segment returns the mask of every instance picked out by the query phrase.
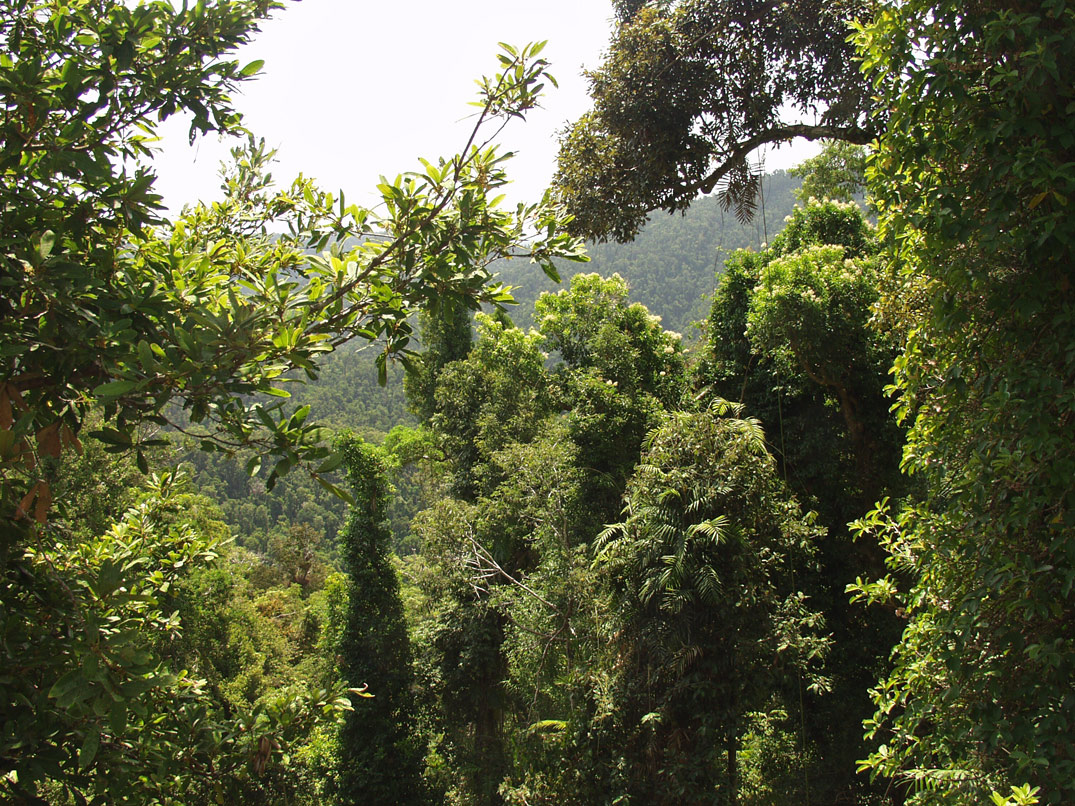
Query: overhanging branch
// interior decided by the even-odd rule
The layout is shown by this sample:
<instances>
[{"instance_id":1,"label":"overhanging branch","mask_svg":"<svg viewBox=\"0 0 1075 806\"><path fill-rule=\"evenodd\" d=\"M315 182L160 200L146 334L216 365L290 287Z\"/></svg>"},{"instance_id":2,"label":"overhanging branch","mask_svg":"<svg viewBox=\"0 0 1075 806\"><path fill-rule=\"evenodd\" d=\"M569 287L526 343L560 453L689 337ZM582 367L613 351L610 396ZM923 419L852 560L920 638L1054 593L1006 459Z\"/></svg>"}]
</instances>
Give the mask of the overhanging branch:
<instances>
[{"instance_id":1,"label":"overhanging branch","mask_svg":"<svg viewBox=\"0 0 1075 806\"><path fill-rule=\"evenodd\" d=\"M734 146L716 169L702 179L682 188L681 195L692 197L697 195L710 193L725 176L743 162L750 153L760 146L771 143L784 143L799 136L812 141L822 139L839 140L859 145L867 145L874 139L875 133L871 130L858 127L841 127L829 125L792 124L775 127L759 133Z\"/></svg>"}]
</instances>

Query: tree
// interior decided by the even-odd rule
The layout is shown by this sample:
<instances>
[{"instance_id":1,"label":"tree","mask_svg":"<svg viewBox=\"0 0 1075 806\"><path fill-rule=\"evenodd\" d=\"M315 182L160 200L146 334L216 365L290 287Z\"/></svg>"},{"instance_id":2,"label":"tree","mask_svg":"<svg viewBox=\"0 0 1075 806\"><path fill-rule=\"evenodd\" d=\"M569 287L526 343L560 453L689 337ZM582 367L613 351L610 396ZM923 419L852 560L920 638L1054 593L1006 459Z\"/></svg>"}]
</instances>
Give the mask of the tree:
<instances>
[{"instance_id":1,"label":"tree","mask_svg":"<svg viewBox=\"0 0 1075 806\"><path fill-rule=\"evenodd\" d=\"M826 685L818 674L828 641L821 635L822 621L796 587L795 578L810 566L819 532L810 515L803 515L777 476L757 422L724 416L739 409L722 401L706 412L669 414L647 440L645 452L627 491L624 522L608 528L599 541L598 561L605 571L615 609L610 631L619 655L617 718L626 734L620 746L625 755L624 787L631 797L653 803L714 803L737 803L739 787L738 754L750 711L765 711L773 695L803 674L817 687Z\"/></svg>"},{"instance_id":2,"label":"tree","mask_svg":"<svg viewBox=\"0 0 1075 806\"><path fill-rule=\"evenodd\" d=\"M600 626L606 610L599 605L598 580L592 565L591 542L599 526L584 481L588 472L565 421L551 418L541 434L530 443L510 445L493 458L505 471L505 480L491 497L490 508L501 523L508 521L520 526L522 544L527 549L526 561L506 572L486 556L480 566L484 574L500 582L489 590L508 618L505 628L504 653L506 661L505 688L511 710L505 734L512 762L500 787L506 804L547 803L579 804L600 802L608 794L600 766L593 761L606 749L595 746L588 728L592 725L591 700L594 679L603 673L600 660L604 644Z\"/></svg>"},{"instance_id":3,"label":"tree","mask_svg":"<svg viewBox=\"0 0 1075 806\"><path fill-rule=\"evenodd\" d=\"M488 263L502 256L528 254L553 275L552 256L579 257L580 246L562 232L559 215L548 200L509 214L493 206L490 194L505 183L502 158L490 144L488 131L533 107L545 69L539 46L504 50L501 76L481 82L481 112L463 153L381 185L385 215L339 201L301 178L286 191L274 192L264 171L271 155L252 141L225 178L226 201L190 210L172 227L160 219L148 167L127 173L126 161L146 155L155 120L186 108L195 113L194 130L240 131L226 91L259 68L258 61L244 68L223 58L276 2L204 3L178 11L161 2L130 9L116 0L71 6L25 1L2 30L14 54L4 62L5 134L2 249L5 314L0 339L7 349L0 389L0 427L6 431L0 504L6 521L46 520L50 501L49 484L33 471L41 458L77 448L82 423L93 401L104 405L108 425L94 434L120 451L136 452L153 441L137 430L144 424L200 427L207 448L254 444L276 459L269 483L301 463L314 470L327 453L313 424L264 402L264 395L286 396L281 384L292 369L316 378L318 357L351 338L384 339L381 374L388 356L405 349L411 335L410 312L436 301L465 308L509 299L490 279ZM184 421L175 420L173 404L184 411ZM526 241L532 224L542 236ZM333 253L307 255L331 245Z\"/></svg>"},{"instance_id":4,"label":"tree","mask_svg":"<svg viewBox=\"0 0 1075 806\"><path fill-rule=\"evenodd\" d=\"M802 178L804 184L794 193L801 202L808 202L811 198L848 202L860 196L865 187L866 150L864 146L842 141L833 140L825 143L820 154L803 162L790 170L791 174Z\"/></svg>"},{"instance_id":5,"label":"tree","mask_svg":"<svg viewBox=\"0 0 1075 806\"><path fill-rule=\"evenodd\" d=\"M877 747L865 766L903 781L911 803L978 804L1016 784L1030 784L1042 803L1063 804L1075 799L1074 697L1075 653L1070 625L1075 621L1075 496L1070 418L1075 372L1075 319L1071 278L1074 238L1069 205L1075 194L1075 161L1069 113L1075 94L1067 77L1075 68L1075 10L1064 2L967 4L917 1L887 8L856 35L866 69L891 117L867 168L871 195L877 199L882 237L888 242L886 286L878 311L903 338L894 373L899 414L909 429L903 465L925 482L922 494L889 514L883 508L863 524L886 540L892 568L912 579L895 603L906 608L907 626L894 654L895 669L873 692L878 712L868 726ZM894 578L855 588L860 595L891 600Z\"/></svg>"},{"instance_id":6,"label":"tree","mask_svg":"<svg viewBox=\"0 0 1075 806\"><path fill-rule=\"evenodd\" d=\"M868 323L871 307L877 298L876 273L867 261L847 259L843 247L826 245L809 247L772 260L765 266L760 282L753 293L747 318L747 333L756 351L783 365L779 370L788 375L800 371L837 400L854 456L860 484L872 501L881 490L881 469L875 466L887 458L879 447L883 423L872 422L882 401L882 381L892 353L884 339L871 334Z\"/></svg>"},{"instance_id":7,"label":"tree","mask_svg":"<svg viewBox=\"0 0 1075 806\"><path fill-rule=\"evenodd\" d=\"M412 370L405 375L404 384L410 409L422 422L429 421L435 410L435 391L439 374L444 365L465 358L473 342L471 310L441 304L437 310L424 310L420 315L420 340L424 350L414 361Z\"/></svg>"},{"instance_id":8,"label":"tree","mask_svg":"<svg viewBox=\"0 0 1075 806\"><path fill-rule=\"evenodd\" d=\"M629 303L623 279L576 275L568 291L543 296L538 304L541 332L525 332L479 313L477 341L465 359L445 365L438 377L437 408L429 426L439 442L451 471L450 494L417 518L427 572L422 579L431 614L420 617L429 648L422 664L437 702L449 803L516 803L535 797L580 804L607 794L607 763L595 761L612 746L593 741L593 679L605 673L594 662L605 646L598 629L602 615L589 545L610 517L637 460L643 435L665 402L679 401L685 377L678 335L665 332L643 306ZM564 360L551 373L543 347L553 347Z\"/></svg>"},{"instance_id":9,"label":"tree","mask_svg":"<svg viewBox=\"0 0 1075 806\"><path fill-rule=\"evenodd\" d=\"M758 253L740 249L729 258L717 289L709 319L707 352L698 370L698 382L711 385L716 395L739 401L765 424L772 449L797 493L810 499L832 527L838 528L891 490L897 475L899 440L883 390L894 353L892 338L871 324L871 306L878 299L876 257L879 247L875 234L857 205L812 201L795 209L769 247Z\"/></svg>"},{"instance_id":10,"label":"tree","mask_svg":"<svg viewBox=\"0 0 1075 806\"><path fill-rule=\"evenodd\" d=\"M575 217L573 230L594 239L630 240L652 210L684 211L698 195L718 190L727 206L746 218L752 212L760 175L747 159L758 146L788 142L797 137L837 139L865 145L875 136L881 120L847 39L852 20L872 14L871 4L854 0L831 2L804 0L779 4L763 1L684 0L680 2L624 3L620 8L629 14L616 30L603 67L590 74L593 110L582 117L563 138L555 186Z\"/></svg>"},{"instance_id":11,"label":"tree","mask_svg":"<svg viewBox=\"0 0 1075 806\"><path fill-rule=\"evenodd\" d=\"M686 388L684 362L680 335L663 330L658 319L639 303L629 301L627 283L618 274L606 279L592 273L573 276L569 289L540 295L535 305L535 317L548 346L558 351L563 361L556 376L571 438L585 458L588 479L586 497L601 523L615 519L623 492L637 462L644 436L654 426L663 409L677 407Z\"/></svg>"},{"instance_id":12,"label":"tree","mask_svg":"<svg viewBox=\"0 0 1075 806\"><path fill-rule=\"evenodd\" d=\"M323 542L324 535L307 522L291 524L286 534L277 534L269 537L268 548L269 558L275 569L282 577L283 585L297 584L306 590L315 582L323 582L327 572L318 556L318 550Z\"/></svg>"},{"instance_id":13,"label":"tree","mask_svg":"<svg viewBox=\"0 0 1075 806\"><path fill-rule=\"evenodd\" d=\"M424 630L429 637L425 665L432 682L450 775L449 802L484 804L500 804L499 788L510 761L505 743L506 667L503 644L510 614L504 603L489 593L505 581L496 574L487 579L476 565L491 560L510 575L528 571L534 559L520 509L497 501L497 490L510 480L511 470L495 458L513 446L529 444L547 430L552 405L541 335L527 333L484 314L476 314L477 338L466 358L444 365L437 379L435 414L428 425L443 455L447 472L447 495L416 517L416 530L422 540L422 555L433 570L422 586L434 604L436 620Z\"/></svg>"},{"instance_id":14,"label":"tree","mask_svg":"<svg viewBox=\"0 0 1075 806\"><path fill-rule=\"evenodd\" d=\"M885 780L871 784L855 773L855 762L868 752L860 726L872 707L865 691L885 670L889 652L901 629L893 612L871 612L850 603L844 589L859 576L880 573L885 555L874 539L854 539L846 525L867 510L881 496L900 496L908 485L899 476L902 435L889 410L891 401L882 393L895 351L892 337L871 324L872 306L878 298L877 239L857 205L812 200L794 211L770 247L758 252L739 250L729 258L713 300L706 349L695 378L717 396L735 399L762 422L783 478L802 504L815 510L827 533L818 540L818 573L803 575L798 582L824 616L834 638L831 656L832 695L822 697L806 695L793 709L808 740L810 795L826 802L884 796Z\"/></svg>"},{"instance_id":15,"label":"tree","mask_svg":"<svg viewBox=\"0 0 1075 806\"><path fill-rule=\"evenodd\" d=\"M376 448L349 434L339 440L355 502L341 537L341 548L349 579L348 613L338 649L341 675L374 696L357 699L341 730L338 762L340 785L337 799L344 804L388 803L415 804L424 802L421 775L422 748L414 729L414 705L410 646L401 606L398 577L391 563L391 532L386 521L390 493L384 461Z\"/></svg>"},{"instance_id":16,"label":"tree","mask_svg":"<svg viewBox=\"0 0 1075 806\"><path fill-rule=\"evenodd\" d=\"M477 314L477 340L465 359L442 367L435 395L436 407L431 423L451 466L450 492L455 497L471 501L494 488L499 481L498 470L489 462L493 453L514 441L529 441L540 427L552 404L544 362L546 357L540 348L542 340L537 333L527 334L483 314Z\"/></svg>"},{"instance_id":17,"label":"tree","mask_svg":"<svg viewBox=\"0 0 1075 806\"><path fill-rule=\"evenodd\" d=\"M596 274L581 274L573 276L569 289L542 294L535 304L535 317L539 329L569 368L577 370L594 369L605 380L610 382L622 393L629 395L651 394L663 405L674 406L682 393L683 358L679 335L665 331L660 326L660 318L654 316L640 303L630 303L627 282L617 274L605 279Z\"/></svg>"}]
</instances>

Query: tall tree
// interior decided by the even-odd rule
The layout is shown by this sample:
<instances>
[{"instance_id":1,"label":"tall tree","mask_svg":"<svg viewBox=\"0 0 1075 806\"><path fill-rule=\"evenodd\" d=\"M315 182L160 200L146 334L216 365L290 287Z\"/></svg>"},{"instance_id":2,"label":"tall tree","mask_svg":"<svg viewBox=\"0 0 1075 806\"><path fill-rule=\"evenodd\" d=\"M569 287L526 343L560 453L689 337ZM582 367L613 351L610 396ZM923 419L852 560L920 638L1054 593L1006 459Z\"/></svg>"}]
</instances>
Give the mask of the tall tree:
<instances>
[{"instance_id":1,"label":"tall tree","mask_svg":"<svg viewBox=\"0 0 1075 806\"><path fill-rule=\"evenodd\" d=\"M900 438L883 391L895 350L891 337L870 324L871 307L878 297L876 258L879 248L875 233L857 205L814 201L796 208L770 246L759 252L740 250L732 254L718 285L707 326L708 343L696 376L699 383L711 385L717 395L739 401L765 424L770 444L793 488L821 511L830 525L838 528L888 492L896 480Z\"/></svg>"},{"instance_id":2,"label":"tall tree","mask_svg":"<svg viewBox=\"0 0 1075 806\"><path fill-rule=\"evenodd\" d=\"M478 330L477 341L465 360L453 362L442 369L435 394L436 406L431 425L440 438L442 447L452 469L450 484L451 494L458 498L471 501L493 489L500 480L499 471L490 461L494 452L514 441L529 441L539 429L552 404L540 336L532 332L528 334L483 314L476 316Z\"/></svg>"},{"instance_id":3,"label":"tall tree","mask_svg":"<svg viewBox=\"0 0 1075 806\"><path fill-rule=\"evenodd\" d=\"M677 407L686 388L684 362L680 336L663 330L658 319L639 303L630 301L627 283L618 274L606 279L594 273L573 276L569 289L540 295L535 306L535 317L548 346L557 351L564 362L557 369L556 378L572 441L578 445L588 470L587 497L601 523L607 523L616 517L627 481L634 471L644 437L665 409Z\"/></svg>"},{"instance_id":4,"label":"tall tree","mask_svg":"<svg viewBox=\"0 0 1075 806\"><path fill-rule=\"evenodd\" d=\"M504 734L509 701L505 686L507 668L503 645L510 615L504 601L492 594L506 578L482 570L489 562L511 575L521 574L532 566L533 556L523 512L497 500L497 489L510 478L512 468L496 460L500 452L519 444L528 444L544 432L553 405L539 334L528 334L484 314L477 314L477 340L466 358L443 367L435 393L436 411L429 425L446 458L448 496L417 517L416 529L422 540L422 553L436 572L424 582L439 618L428 629L430 639L425 663L435 683L435 694L443 720L444 750L453 771L448 793L451 802L488 806L501 803L500 786L510 763Z\"/></svg>"},{"instance_id":5,"label":"tall tree","mask_svg":"<svg viewBox=\"0 0 1075 806\"><path fill-rule=\"evenodd\" d=\"M340 537L341 551L349 577L348 614L338 649L341 675L355 686L366 688L374 696L357 698L353 709L341 729L339 755L340 803L354 805L374 803L418 804L424 802L421 772L423 748L414 728L413 676L410 646L401 604L397 574L391 562L392 536L387 517L390 492L384 462L378 449L353 436L345 434L339 442L354 500L346 525Z\"/></svg>"},{"instance_id":6,"label":"tall tree","mask_svg":"<svg viewBox=\"0 0 1075 806\"><path fill-rule=\"evenodd\" d=\"M888 518L876 513L871 524L887 541L893 567L914 581L898 602L906 609L908 623L896 651L894 672L875 691L877 713L869 728L879 746L867 766L904 781L911 803L977 804L1013 784L1030 783L1043 803L1058 804L1075 801L1075 695L1075 648L1071 626L1075 621L1075 457L1070 426L1075 387L1075 310L1072 287L1075 235L1069 207L1075 196L1075 147L1069 114L1075 103L1075 8L1060 0L1029 3L911 1L887 8L856 36L866 69L891 117L867 170L889 250L887 286L878 311L901 332L903 353L894 365L900 415L910 430L903 464L925 482L925 492ZM859 590L881 598L896 585L886 580Z\"/></svg>"},{"instance_id":7,"label":"tall tree","mask_svg":"<svg viewBox=\"0 0 1075 806\"><path fill-rule=\"evenodd\" d=\"M533 795L578 804L607 794L610 745L597 743L591 734L594 679L605 672L588 668L604 643L597 634L601 615L589 546L603 524L612 518L637 460L645 432L657 419L664 403L678 402L685 382L679 336L665 332L643 306L629 303L623 279L576 275L569 290L544 296L538 307L542 331L528 333L478 314L478 339L466 359L445 365L438 379L437 410L429 423L451 466L451 495L418 517L424 559L435 572L422 583L434 604L435 624L422 628L432 636L425 664L442 712L443 750L451 768L448 800L461 803L516 803ZM563 360L551 373L542 347L553 347Z\"/></svg>"},{"instance_id":8,"label":"tall tree","mask_svg":"<svg viewBox=\"0 0 1075 806\"><path fill-rule=\"evenodd\" d=\"M886 670L885 661L901 627L891 611L871 613L847 600L846 585L882 571L884 555L874 539L854 540L846 524L868 510L880 496L899 496L906 486L898 474L902 438L883 390L895 351L892 337L870 325L871 307L878 299L877 239L858 206L812 200L792 213L783 230L763 252L738 251L730 258L716 292L708 325L708 344L696 377L717 395L736 399L764 424L769 445L791 490L803 504L815 509L827 532L819 541L820 572L799 579L825 617L833 635L831 697L804 696L798 711L812 748L810 776L812 795L826 801L866 797L867 780L855 774L855 764L869 749L862 740L861 721L871 712L866 690ZM877 782L872 796L881 797L886 782Z\"/></svg>"},{"instance_id":9,"label":"tall tree","mask_svg":"<svg viewBox=\"0 0 1075 806\"><path fill-rule=\"evenodd\" d=\"M471 311L465 307L451 305L447 302L430 309L423 310L419 315L419 338L423 349L421 355L414 359L412 367L403 380L410 410L423 422L428 421L435 411L435 397L437 382L440 372L446 364L465 358L473 343Z\"/></svg>"},{"instance_id":10,"label":"tall tree","mask_svg":"<svg viewBox=\"0 0 1075 806\"><path fill-rule=\"evenodd\" d=\"M779 690L791 691L800 673L822 687L825 682L816 676L827 646L820 615L810 607L795 583L811 564L819 529L801 512L778 477L758 422L723 416L734 406L720 401L706 412L669 414L648 439L642 460L627 492L624 523L611 527L601 538L598 560L608 574L615 610L611 632L619 654L617 721L623 726L622 751L626 754L622 785L631 797L651 803L737 803L740 785L738 755L750 712L765 710Z\"/></svg>"}]
</instances>

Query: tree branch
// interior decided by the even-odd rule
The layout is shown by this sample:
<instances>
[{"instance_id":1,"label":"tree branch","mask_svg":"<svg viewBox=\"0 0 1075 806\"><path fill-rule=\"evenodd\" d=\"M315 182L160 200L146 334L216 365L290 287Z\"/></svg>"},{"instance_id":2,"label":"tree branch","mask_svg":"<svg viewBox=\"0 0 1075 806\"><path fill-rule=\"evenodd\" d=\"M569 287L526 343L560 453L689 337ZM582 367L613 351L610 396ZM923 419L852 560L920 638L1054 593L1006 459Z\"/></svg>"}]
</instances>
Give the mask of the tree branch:
<instances>
[{"instance_id":1,"label":"tree branch","mask_svg":"<svg viewBox=\"0 0 1075 806\"><path fill-rule=\"evenodd\" d=\"M876 136L872 130L858 127L840 127L828 125L790 124L775 127L762 132L741 142L732 149L714 171L699 181L681 188L681 193L692 196L710 193L723 178L738 165L754 150L760 146L770 143L783 143L799 136L811 141L825 139L839 140L859 145L868 145Z\"/></svg>"}]
</instances>

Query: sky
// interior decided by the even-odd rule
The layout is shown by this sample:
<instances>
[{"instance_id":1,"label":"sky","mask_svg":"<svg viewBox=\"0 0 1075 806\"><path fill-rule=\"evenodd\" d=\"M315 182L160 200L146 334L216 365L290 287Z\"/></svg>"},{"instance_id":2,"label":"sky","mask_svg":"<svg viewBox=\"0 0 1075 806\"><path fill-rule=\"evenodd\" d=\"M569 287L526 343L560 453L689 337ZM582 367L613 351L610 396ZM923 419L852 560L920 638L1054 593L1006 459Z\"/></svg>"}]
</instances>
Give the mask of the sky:
<instances>
[{"instance_id":1,"label":"sky","mask_svg":"<svg viewBox=\"0 0 1075 806\"><path fill-rule=\"evenodd\" d=\"M472 124L477 77L496 74L498 41L517 45L548 39L544 53L560 89L547 85L543 105L523 122L513 122L500 141L517 155L508 165L510 202L537 201L554 172L558 133L589 108L584 68L598 68L612 28L613 11L609 0L544 0L540 3L515 3L496 0L391 0L372 3L361 0L303 0L288 3L237 56L244 63L262 58L266 64L256 80L244 83L234 99L248 129L278 150L273 176L283 186L301 172L329 191L343 190L350 201L371 205L379 177L420 169L419 158L450 157L463 147ZM154 162L159 178L157 188L172 213L193 201L219 199L217 169L235 143L202 136L190 147L187 140L188 121L175 117L161 126L161 150ZM787 167L813 153L806 146L772 153L765 158L767 169Z\"/></svg>"}]
</instances>

